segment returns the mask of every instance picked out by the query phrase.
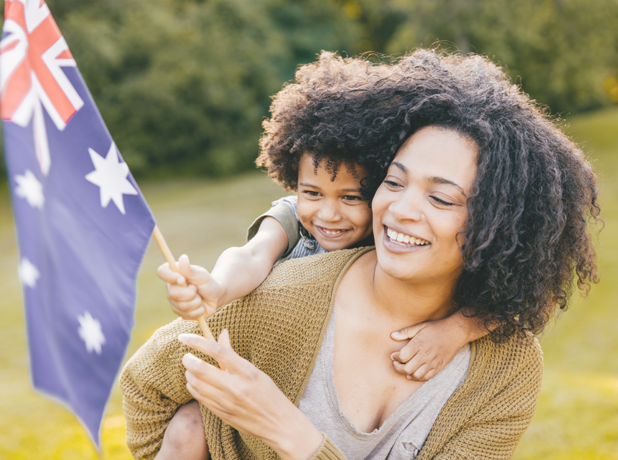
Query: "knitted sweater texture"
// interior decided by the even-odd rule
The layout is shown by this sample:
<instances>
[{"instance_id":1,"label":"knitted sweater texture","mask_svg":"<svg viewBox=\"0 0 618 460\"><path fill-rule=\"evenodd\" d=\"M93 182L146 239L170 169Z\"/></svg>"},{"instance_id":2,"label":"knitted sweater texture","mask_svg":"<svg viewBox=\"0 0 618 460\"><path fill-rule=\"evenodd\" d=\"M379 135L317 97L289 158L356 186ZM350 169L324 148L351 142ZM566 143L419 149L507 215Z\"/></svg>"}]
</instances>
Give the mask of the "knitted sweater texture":
<instances>
[{"instance_id":1,"label":"knitted sweater texture","mask_svg":"<svg viewBox=\"0 0 618 460\"><path fill-rule=\"evenodd\" d=\"M216 337L225 327L229 330L233 348L241 356L269 375L286 396L298 405L317 358L330 316L339 281L347 269L357 258L372 249L365 248L337 252L292 260L275 267L263 284L251 294L222 308L207 321ZM534 337L522 337L498 346L485 337L471 344L471 360L466 380L444 405L417 459L509 459L532 417L541 385L542 357L540 348ZM180 333L200 333L197 323L179 319L158 330L127 363L119 380L124 396L124 410L127 422L127 443L135 458L152 460L160 448L166 427L179 407L193 398L187 390L182 358L188 351L216 366L213 360L181 344L177 338ZM224 423L204 406L200 405L209 449L213 460L254 460L277 459L277 454L260 440L241 433ZM325 435L324 442L312 460L342 460L346 458Z\"/></svg>"}]
</instances>

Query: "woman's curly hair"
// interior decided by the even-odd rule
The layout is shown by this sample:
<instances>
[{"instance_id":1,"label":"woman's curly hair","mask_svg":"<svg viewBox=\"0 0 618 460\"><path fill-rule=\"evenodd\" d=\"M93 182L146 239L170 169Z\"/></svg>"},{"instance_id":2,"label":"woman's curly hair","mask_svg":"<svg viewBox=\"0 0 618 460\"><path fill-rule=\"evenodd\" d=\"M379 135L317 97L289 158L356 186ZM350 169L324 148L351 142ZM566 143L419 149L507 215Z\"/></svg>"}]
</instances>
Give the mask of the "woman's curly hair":
<instances>
[{"instance_id":1,"label":"woman's curly hair","mask_svg":"<svg viewBox=\"0 0 618 460\"><path fill-rule=\"evenodd\" d=\"M600 220L596 176L581 150L558 128L545 111L513 84L499 67L480 56L442 55L433 51L419 50L402 58L375 64L361 58L344 59L332 53L323 52L318 61L299 68L295 83L288 85L274 99L271 119L266 121L258 164L267 166L270 175L289 189L296 189L299 157L307 151L328 160L334 174L341 163L362 164L370 175L363 180L363 194L370 199L384 177L390 163L405 140L423 127L436 126L451 129L475 141L478 147L477 173L472 193L467 202L469 215L462 249L464 266L453 298L465 314L481 318L487 326L500 325L491 333L494 341L502 341L517 333L541 333L555 306L565 310L575 285L585 294L597 279L595 257L589 224Z\"/></svg>"}]
</instances>

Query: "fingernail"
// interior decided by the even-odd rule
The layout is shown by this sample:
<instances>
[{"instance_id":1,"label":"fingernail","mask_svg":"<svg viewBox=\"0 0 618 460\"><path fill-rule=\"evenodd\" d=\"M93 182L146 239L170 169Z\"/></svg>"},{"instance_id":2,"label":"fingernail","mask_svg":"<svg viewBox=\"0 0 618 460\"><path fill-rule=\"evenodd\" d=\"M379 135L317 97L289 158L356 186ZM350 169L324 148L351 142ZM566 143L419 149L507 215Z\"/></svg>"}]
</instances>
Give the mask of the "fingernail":
<instances>
[{"instance_id":1,"label":"fingernail","mask_svg":"<svg viewBox=\"0 0 618 460\"><path fill-rule=\"evenodd\" d=\"M396 331L396 332L391 333L391 337L396 338L398 338L400 334L400 333Z\"/></svg>"},{"instance_id":2,"label":"fingernail","mask_svg":"<svg viewBox=\"0 0 618 460\"><path fill-rule=\"evenodd\" d=\"M178 335L178 340L185 344L187 344L191 339L191 335L189 334L182 333Z\"/></svg>"}]
</instances>

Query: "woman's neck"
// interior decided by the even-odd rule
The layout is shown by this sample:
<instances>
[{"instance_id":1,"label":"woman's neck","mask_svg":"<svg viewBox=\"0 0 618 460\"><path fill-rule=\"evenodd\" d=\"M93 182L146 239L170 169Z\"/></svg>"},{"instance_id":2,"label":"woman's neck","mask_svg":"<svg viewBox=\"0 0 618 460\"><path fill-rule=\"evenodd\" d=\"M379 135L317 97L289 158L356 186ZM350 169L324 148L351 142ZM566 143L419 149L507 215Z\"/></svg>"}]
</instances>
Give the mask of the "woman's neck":
<instances>
[{"instance_id":1,"label":"woman's neck","mask_svg":"<svg viewBox=\"0 0 618 460\"><path fill-rule=\"evenodd\" d=\"M366 281L363 285L368 299L380 313L407 326L430 320L440 319L446 317L453 311L454 305L452 297L457 279L456 273L451 279L430 280L424 279L417 282L413 280L401 280L393 277L381 270L377 262L376 252L374 251L360 258L358 262L362 264L360 274Z\"/></svg>"}]
</instances>

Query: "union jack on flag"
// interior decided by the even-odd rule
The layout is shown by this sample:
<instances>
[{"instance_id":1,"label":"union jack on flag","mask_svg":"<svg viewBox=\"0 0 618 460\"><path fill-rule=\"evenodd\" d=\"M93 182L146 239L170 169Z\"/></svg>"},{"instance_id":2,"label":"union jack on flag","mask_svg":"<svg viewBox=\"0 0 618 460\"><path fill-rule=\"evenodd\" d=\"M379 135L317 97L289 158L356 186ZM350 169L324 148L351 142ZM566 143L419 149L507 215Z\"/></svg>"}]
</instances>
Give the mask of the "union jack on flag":
<instances>
[{"instance_id":1,"label":"union jack on flag","mask_svg":"<svg viewBox=\"0 0 618 460\"><path fill-rule=\"evenodd\" d=\"M85 426L96 446L100 447L100 430L105 408L127 347L133 325L137 274L155 224L149 208L113 141L77 68L75 61L44 0L5 0L5 19L0 40L0 111L2 118L4 148L19 245L18 273L23 290L32 381L34 388L59 400L70 408Z\"/></svg>"}]
</instances>

